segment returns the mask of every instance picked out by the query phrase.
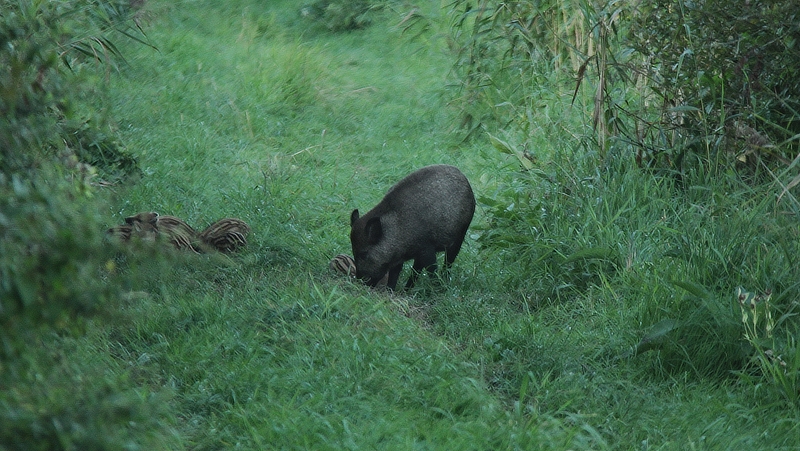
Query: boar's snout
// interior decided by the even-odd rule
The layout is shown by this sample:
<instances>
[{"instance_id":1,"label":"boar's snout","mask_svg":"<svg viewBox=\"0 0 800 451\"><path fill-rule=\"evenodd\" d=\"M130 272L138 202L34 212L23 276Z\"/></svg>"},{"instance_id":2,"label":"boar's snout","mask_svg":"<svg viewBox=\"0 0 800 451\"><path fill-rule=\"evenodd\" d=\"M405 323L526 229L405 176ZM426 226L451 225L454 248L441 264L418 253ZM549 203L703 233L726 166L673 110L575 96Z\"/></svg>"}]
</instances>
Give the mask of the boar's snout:
<instances>
[{"instance_id":1,"label":"boar's snout","mask_svg":"<svg viewBox=\"0 0 800 451\"><path fill-rule=\"evenodd\" d=\"M362 260L360 263L358 259L355 261L356 269L356 278L362 281L366 284L371 287L375 287L384 279L387 271L383 270L375 271L368 271L369 268L373 268L373 266L367 264Z\"/></svg>"},{"instance_id":2,"label":"boar's snout","mask_svg":"<svg viewBox=\"0 0 800 451\"><path fill-rule=\"evenodd\" d=\"M381 286L387 285L388 275L388 271L383 272L380 276L372 276L363 274L359 274L358 270L356 270L356 278L360 280L370 287L373 288Z\"/></svg>"}]
</instances>

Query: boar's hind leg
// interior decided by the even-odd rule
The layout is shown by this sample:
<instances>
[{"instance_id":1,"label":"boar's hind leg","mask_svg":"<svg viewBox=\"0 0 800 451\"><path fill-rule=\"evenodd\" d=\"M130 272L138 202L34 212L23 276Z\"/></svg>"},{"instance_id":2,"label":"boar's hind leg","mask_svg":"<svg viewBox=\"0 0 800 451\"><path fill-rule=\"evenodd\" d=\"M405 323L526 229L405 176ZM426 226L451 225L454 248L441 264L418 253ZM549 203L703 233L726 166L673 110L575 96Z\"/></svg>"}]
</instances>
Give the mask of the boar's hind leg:
<instances>
[{"instance_id":1,"label":"boar's hind leg","mask_svg":"<svg viewBox=\"0 0 800 451\"><path fill-rule=\"evenodd\" d=\"M445 258L446 268L450 267L456 258L460 251L461 247L463 243L465 234L461 234L459 239L453 242L450 246L445 249Z\"/></svg>"},{"instance_id":2,"label":"boar's hind leg","mask_svg":"<svg viewBox=\"0 0 800 451\"><path fill-rule=\"evenodd\" d=\"M411 273L406 285L406 289L409 289L413 287L419 274L424 270L430 273L434 273L437 267L436 260L436 253L434 249L429 252L424 252L415 258Z\"/></svg>"}]
</instances>

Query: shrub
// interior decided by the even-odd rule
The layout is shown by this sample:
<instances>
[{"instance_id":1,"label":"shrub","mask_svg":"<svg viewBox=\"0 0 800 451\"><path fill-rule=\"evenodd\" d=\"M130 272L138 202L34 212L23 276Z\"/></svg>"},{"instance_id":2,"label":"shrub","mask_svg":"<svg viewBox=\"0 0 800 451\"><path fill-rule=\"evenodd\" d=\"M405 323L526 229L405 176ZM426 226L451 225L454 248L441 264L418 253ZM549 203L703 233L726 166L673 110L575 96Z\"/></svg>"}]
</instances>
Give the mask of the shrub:
<instances>
[{"instance_id":1,"label":"shrub","mask_svg":"<svg viewBox=\"0 0 800 451\"><path fill-rule=\"evenodd\" d=\"M762 157L772 164L796 153L797 143L793 137L799 131L797 118L800 110L800 68L796 62L800 56L798 14L791 5L770 1L757 1L732 4L724 1L711 0L703 2L652 2L641 6L634 15L628 41L641 58L639 68L649 87L649 102L661 108L659 121L641 121L640 136L635 141L642 150L665 165L667 159L679 159L682 152L717 152L738 157L740 161L751 163Z\"/></svg>"},{"instance_id":2,"label":"shrub","mask_svg":"<svg viewBox=\"0 0 800 451\"><path fill-rule=\"evenodd\" d=\"M137 164L108 129L106 120L101 114L80 115L80 111L103 110L89 100L90 81L85 76L94 68L86 61L100 61L106 69L120 56L107 34L116 31L134 37L126 20L132 15L128 0L78 1L0 1L0 112L0 388L0 449L152 449L162 447L167 428L164 404L145 390L133 389L122 370L116 375L107 371L112 360L99 349L82 350L80 338L89 332L97 333L97 324L114 317L124 288L133 278L119 272L114 247L104 240L103 197L96 187L96 176L118 180L138 171Z\"/></svg>"},{"instance_id":3,"label":"shrub","mask_svg":"<svg viewBox=\"0 0 800 451\"><path fill-rule=\"evenodd\" d=\"M453 41L458 54L454 67L460 92L456 102L464 113L463 122L471 132L497 127L512 128L525 144L537 124L530 122L541 95L537 81L551 72L566 74L575 80L573 102L585 109L586 134L595 133L595 145L604 156L612 148L628 152L640 166L649 165L685 173L699 162L716 170L735 158L751 165L764 155L770 164L785 163L796 153L800 105L799 58L800 26L794 6L765 0L732 5L724 1L635 3L611 1L598 4L581 1L502 2L486 0L478 3L453 1ZM581 95L580 86L588 86L591 94Z\"/></svg>"},{"instance_id":4,"label":"shrub","mask_svg":"<svg viewBox=\"0 0 800 451\"><path fill-rule=\"evenodd\" d=\"M137 172L135 159L124 151L117 141L104 138L100 131L106 124L103 117L80 117L77 107L87 87L76 70L88 57L109 64L121 56L107 34L116 31L131 36L130 25L123 25L132 14L127 1L73 2L44 2L0 0L0 66L8 68L0 73L0 143L0 172L13 173L38 168L44 161L56 159L65 152L76 155L84 163L97 164L104 175L126 175Z\"/></svg>"},{"instance_id":5,"label":"shrub","mask_svg":"<svg viewBox=\"0 0 800 451\"><path fill-rule=\"evenodd\" d=\"M109 63L111 56L119 53L105 34L112 30L128 32L123 20L131 14L128 1L78 2L16 2L0 0L3 12L0 16L0 64L11 70L0 72L0 170L0 235L2 239L0 257L0 310L4 343L8 349L10 337L32 325L61 323L73 316L96 312L110 293L110 287L99 280L107 257L102 239L102 226L91 186L99 169L103 175L119 178L138 171L136 160L123 151L117 140L100 131L105 119L99 116L90 121L76 115L86 87L78 67L87 56Z\"/></svg>"},{"instance_id":6,"label":"shrub","mask_svg":"<svg viewBox=\"0 0 800 451\"><path fill-rule=\"evenodd\" d=\"M797 409L800 405L800 349L797 342L797 326L785 326L795 314L796 303L782 313L771 304L772 292L768 291L758 295L740 288L735 293L742 315L743 337L752 348L752 364L761 377L750 377L748 370L740 373L746 380L754 381L757 387L762 385L757 381L764 380L770 389L791 408Z\"/></svg>"},{"instance_id":7,"label":"shrub","mask_svg":"<svg viewBox=\"0 0 800 451\"><path fill-rule=\"evenodd\" d=\"M114 289L102 281L104 268L110 256L104 249L102 223L94 200L81 193L83 181L72 184L55 171L49 171L32 179L24 179L17 175L12 176L0 175L0 278L0 320L5 348L9 349L14 336L24 333L27 329L45 324L67 327L76 316L97 313L110 298Z\"/></svg>"},{"instance_id":8,"label":"shrub","mask_svg":"<svg viewBox=\"0 0 800 451\"><path fill-rule=\"evenodd\" d=\"M374 10L380 7L378 2L371 0L319 0L311 4L306 5L301 8L301 15L324 25L328 30L336 32L363 28L369 25L371 21L370 17L370 13Z\"/></svg>"}]
</instances>

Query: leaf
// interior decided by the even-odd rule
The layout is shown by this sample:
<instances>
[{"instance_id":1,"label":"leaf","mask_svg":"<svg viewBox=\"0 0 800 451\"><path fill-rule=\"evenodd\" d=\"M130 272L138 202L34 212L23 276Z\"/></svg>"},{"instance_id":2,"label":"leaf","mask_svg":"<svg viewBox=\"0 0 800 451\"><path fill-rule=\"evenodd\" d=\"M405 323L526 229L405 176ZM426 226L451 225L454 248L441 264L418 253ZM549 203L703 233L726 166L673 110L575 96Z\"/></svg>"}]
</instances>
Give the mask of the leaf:
<instances>
[{"instance_id":1,"label":"leaf","mask_svg":"<svg viewBox=\"0 0 800 451\"><path fill-rule=\"evenodd\" d=\"M554 180L555 179L542 170L537 168L531 168L528 172L548 182L555 184L558 183Z\"/></svg>"},{"instance_id":2,"label":"leaf","mask_svg":"<svg viewBox=\"0 0 800 451\"><path fill-rule=\"evenodd\" d=\"M511 145L490 133L487 133L489 136L491 144L499 151L503 153L510 154L515 154L516 150Z\"/></svg>"},{"instance_id":3,"label":"leaf","mask_svg":"<svg viewBox=\"0 0 800 451\"><path fill-rule=\"evenodd\" d=\"M574 105L575 100L577 96L578 91L582 82L587 66L590 61L594 56L593 56L586 59L581 65L578 70L576 80L576 84L571 103L571 105Z\"/></svg>"},{"instance_id":4,"label":"leaf","mask_svg":"<svg viewBox=\"0 0 800 451\"><path fill-rule=\"evenodd\" d=\"M800 184L800 174L796 176L795 176L785 187L781 193L778 197L776 202L780 202L781 198L794 187Z\"/></svg>"},{"instance_id":5,"label":"leaf","mask_svg":"<svg viewBox=\"0 0 800 451\"><path fill-rule=\"evenodd\" d=\"M693 282L670 280L671 283L676 286L683 289L689 293L699 298L704 299L711 297L711 295L706 288L700 285Z\"/></svg>"},{"instance_id":6,"label":"leaf","mask_svg":"<svg viewBox=\"0 0 800 451\"><path fill-rule=\"evenodd\" d=\"M671 319L665 319L653 325L636 346L633 355L638 355L657 348L661 346L666 340L670 333L677 329L679 325L678 321Z\"/></svg>"},{"instance_id":7,"label":"leaf","mask_svg":"<svg viewBox=\"0 0 800 451\"><path fill-rule=\"evenodd\" d=\"M478 202L489 207L496 207L502 203L500 202L494 198L488 197L489 196L478 195L477 198Z\"/></svg>"},{"instance_id":8,"label":"leaf","mask_svg":"<svg viewBox=\"0 0 800 451\"><path fill-rule=\"evenodd\" d=\"M516 156L524 170L530 170L534 168L533 163L525 154L507 142L489 133L487 133L493 146L502 153L509 154Z\"/></svg>"},{"instance_id":9,"label":"leaf","mask_svg":"<svg viewBox=\"0 0 800 451\"><path fill-rule=\"evenodd\" d=\"M702 111L698 108L693 106L685 105L680 105L678 106L672 107L667 110L671 113L695 112L697 112Z\"/></svg>"}]
</instances>

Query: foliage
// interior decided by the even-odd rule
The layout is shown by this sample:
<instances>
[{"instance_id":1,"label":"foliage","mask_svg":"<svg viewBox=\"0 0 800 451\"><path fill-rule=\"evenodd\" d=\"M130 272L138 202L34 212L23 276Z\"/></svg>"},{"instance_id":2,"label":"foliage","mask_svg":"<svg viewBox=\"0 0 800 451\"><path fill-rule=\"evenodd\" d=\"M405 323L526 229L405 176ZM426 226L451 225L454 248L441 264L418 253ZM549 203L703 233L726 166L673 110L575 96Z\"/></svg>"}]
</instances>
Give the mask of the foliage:
<instances>
[{"instance_id":1,"label":"foliage","mask_svg":"<svg viewBox=\"0 0 800 451\"><path fill-rule=\"evenodd\" d=\"M657 124L642 122L637 142L645 148L655 152L657 157L676 158L674 147L696 146L693 141L700 141L699 147L734 154L751 161L763 155L769 160L780 159L797 152L797 141L793 136L800 131L797 120L800 109L800 46L800 24L798 13L790 4L768 0L738 3L710 0L702 2L652 2L641 5L632 18L629 43L642 58L638 68L646 79L652 98L644 101L661 106L661 121ZM657 134L679 138L660 142L654 138Z\"/></svg>"},{"instance_id":2,"label":"foliage","mask_svg":"<svg viewBox=\"0 0 800 451\"><path fill-rule=\"evenodd\" d=\"M163 440L169 425L156 418L165 418L159 395L132 386L122 373L111 373L96 353L89 351L87 358L77 358L71 344L96 328L96 321L112 324L122 320L118 311L125 292L138 284L134 268L149 266L156 270L162 264L145 249L129 257L104 237L103 205L87 183L92 171L76 174L74 179L65 178L66 170L46 164L30 177L0 175L0 385L5 388L0 395L0 446L4 449L124 449L123 443L138 444L146 448Z\"/></svg>"},{"instance_id":3,"label":"foliage","mask_svg":"<svg viewBox=\"0 0 800 451\"><path fill-rule=\"evenodd\" d=\"M123 21L130 19L129 3L4 2L0 25L0 61L11 70L0 73L0 111L4 119L0 123L0 186L2 250L0 261L2 279L0 311L2 315L4 355L12 355L13 336L37 324L62 325L71 318L96 311L113 293L113 288L97 282L108 262L107 246L102 241L102 227L92 194L96 174L120 178L139 170L135 159L120 148L118 141L99 130L104 118L95 114L96 122L80 121L75 106L83 102L84 74L78 71L80 62L87 56L108 63L112 55L121 56L104 32L115 29L129 35Z\"/></svg>"},{"instance_id":4,"label":"foliage","mask_svg":"<svg viewBox=\"0 0 800 451\"><path fill-rule=\"evenodd\" d=\"M68 169L45 163L29 176L0 174L0 386L4 387L0 396L0 449L126 449L133 444L152 449L169 435L161 390L148 391L132 386L123 372L110 372L106 358L93 350L86 351L86 357L77 356L73 345L96 328L97 322L111 324L124 320L119 312L125 293L138 285L135 268L149 266L155 270L162 265L147 249L139 249L140 255L128 256L104 237L105 223L101 198L87 182L94 176L91 166L81 165Z\"/></svg>"},{"instance_id":5,"label":"foliage","mask_svg":"<svg viewBox=\"0 0 800 451\"><path fill-rule=\"evenodd\" d=\"M96 211L92 214L92 202L85 194L65 186L71 182L49 184L43 179L25 180L18 176L9 177L2 175L0 179L2 222L0 230L1 242L0 272L3 281L0 293L4 343L15 332L23 331L32 325L41 323L54 324L68 322L73 315L95 312L109 295L108 288L98 283L104 262L102 255L102 234Z\"/></svg>"},{"instance_id":6,"label":"foliage","mask_svg":"<svg viewBox=\"0 0 800 451\"><path fill-rule=\"evenodd\" d=\"M635 157L636 163L685 173L700 163L716 170L735 158L754 168L763 156L773 166L777 161L786 164L797 147L798 89L798 42L800 31L793 5L770 1L748 2L732 6L723 1L642 3L615 1L596 3L576 1L504 2L485 0L473 6L473 2L452 1L454 19L452 35L459 57L454 66L461 95L455 100L464 113L463 123L471 133L481 128L510 128L521 142L527 144L536 125L530 119L541 95L538 85L548 72L565 72L576 80L572 101L586 110L585 122L591 125L601 157L610 151L622 151ZM588 86L588 95L579 88Z\"/></svg>"},{"instance_id":7,"label":"foliage","mask_svg":"<svg viewBox=\"0 0 800 451\"><path fill-rule=\"evenodd\" d=\"M784 312L799 293L794 281L798 277L794 255L799 252L792 222L772 211L776 194L767 186L757 191L732 176L702 182L706 188L682 189L682 185L626 169L626 165L608 166L603 173L589 173L580 165L566 161L536 164L526 159L529 168L510 176L498 189L479 198L489 216L479 241L485 253L521 271L506 271L502 285L522 293L537 293L524 296L524 309L540 309L552 303L568 304L599 289L608 289L627 299L625 306L639 310L637 325L669 324L652 344L646 333L635 354L658 349L657 372L673 373L689 371L700 376L723 376L742 369L748 355L742 344L736 315L723 300L734 285L746 284L773 287L786 293L776 305ZM494 143L513 155L514 162L520 162L520 155L506 149L504 140ZM790 320L781 327L792 328Z\"/></svg>"},{"instance_id":8,"label":"foliage","mask_svg":"<svg viewBox=\"0 0 800 451\"><path fill-rule=\"evenodd\" d=\"M777 319L773 316L776 312L771 302L772 292L768 291L760 295L744 291L741 287L737 289L736 295L742 315L742 325L744 329L744 338L753 348L753 360L755 367L759 369L762 377L773 391L794 410L800 407L800 349L797 343L797 326L787 328L785 324L798 314L794 310L798 303L793 304L791 309L785 310ZM747 379L748 374L743 371L742 375Z\"/></svg>"},{"instance_id":9,"label":"foliage","mask_svg":"<svg viewBox=\"0 0 800 451\"><path fill-rule=\"evenodd\" d=\"M135 12L127 0L80 2L20 1L0 0L0 129L0 387L0 449L121 449L162 447L169 427L159 396L131 386L122 372L109 372L107 356L80 348L81 338L95 332L96 321L115 322L124 292L135 279L130 272L119 271L117 248L104 238L106 197L96 186L119 181L139 172L137 161L120 143L104 112L97 68L110 68L122 57L109 36L116 32L140 42L131 20Z\"/></svg>"},{"instance_id":10,"label":"foliage","mask_svg":"<svg viewBox=\"0 0 800 451\"><path fill-rule=\"evenodd\" d=\"M79 123L63 123L65 153L72 152L76 160L96 169L98 177L105 183L111 183L134 180L142 174L137 158L122 143L118 136L112 131L106 131L107 125L101 117L98 124L90 120Z\"/></svg>"},{"instance_id":11,"label":"foliage","mask_svg":"<svg viewBox=\"0 0 800 451\"><path fill-rule=\"evenodd\" d=\"M484 249L524 271L508 273L505 283L523 292L540 293L526 304L531 307L583 296L600 286L623 290L641 299L640 325L665 325L656 345L647 340L654 330L645 334L645 350L658 349L659 371L725 375L744 366L748 355L740 340L734 315L721 300L739 284L775 287L796 279L793 256L797 247L786 235L792 224L781 219L781 214L797 215L797 203L790 191L798 182L796 163L788 160L796 146L797 102L796 11L780 2L749 2L731 7L727 2L655 3L561 1L505 2L486 0L479 2L451 1L453 43L458 54L454 69L461 95L455 100L468 134L487 130L490 142L521 169L493 193L482 197L489 219L480 241ZM576 79L572 90L557 87L555 96L539 88L551 72ZM766 178L739 179L733 163L748 163L746 174L765 173L781 187L765 185L749 187L742 181L763 182ZM540 108L562 111L567 94L580 120L567 123L562 115L542 114ZM629 173L645 166L669 178L660 180ZM776 197L788 199L777 207L769 202ZM636 249L645 245L646 255Z\"/></svg>"},{"instance_id":12,"label":"foliage","mask_svg":"<svg viewBox=\"0 0 800 451\"><path fill-rule=\"evenodd\" d=\"M0 4L3 13L0 17L0 65L10 69L0 74L0 117L0 172L11 173L36 168L46 161L52 160L62 153L75 154L85 163L96 164L102 175L117 177L137 172L135 160L115 141L101 137L105 119L98 117L80 117L78 106L87 87L81 77L79 65L90 60L97 60L108 65L122 57L107 34L115 31L142 41L132 34L129 20L133 14L127 1L118 0L93 2L43 2L3 0Z\"/></svg>"},{"instance_id":13,"label":"foliage","mask_svg":"<svg viewBox=\"0 0 800 451\"><path fill-rule=\"evenodd\" d=\"M375 10L381 7L382 1L368 0L318 0L301 8L301 15L305 17L321 23L330 31L337 32L352 30L367 27L371 22L371 13Z\"/></svg>"},{"instance_id":14,"label":"foliage","mask_svg":"<svg viewBox=\"0 0 800 451\"><path fill-rule=\"evenodd\" d=\"M542 101L542 86L552 72L562 76L578 70L596 46L603 44L607 50L611 37L607 30L614 25L601 22L603 11L595 11L593 4L580 0L553 1L549 0L504 2L488 0L474 2L455 0L450 3L452 22L452 44L456 53L454 68L459 95L455 102L459 109L463 111L462 124L470 134L485 127L491 131L497 127L518 129L523 136L534 133L535 125L531 121ZM593 40L601 31L600 42ZM611 18L616 19L619 14L615 13Z\"/></svg>"}]
</instances>

